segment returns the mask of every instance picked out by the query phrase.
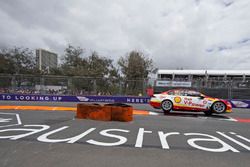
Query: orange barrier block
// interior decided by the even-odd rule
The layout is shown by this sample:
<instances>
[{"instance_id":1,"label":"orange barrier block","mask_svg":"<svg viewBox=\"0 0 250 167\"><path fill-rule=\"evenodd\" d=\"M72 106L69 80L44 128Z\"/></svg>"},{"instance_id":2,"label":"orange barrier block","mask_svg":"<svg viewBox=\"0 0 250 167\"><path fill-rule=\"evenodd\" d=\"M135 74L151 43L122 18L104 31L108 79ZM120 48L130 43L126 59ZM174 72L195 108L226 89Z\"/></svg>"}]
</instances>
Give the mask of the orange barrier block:
<instances>
[{"instance_id":1,"label":"orange barrier block","mask_svg":"<svg viewBox=\"0 0 250 167\"><path fill-rule=\"evenodd\" d=\"M105 107L110 108L111 112L111 120L113 121L117 121L128 122L133 120L133 107L125 104L109 104L105 105Z\"/></svg>"},{"instance_id":2,"label":"orange barrier block","mask_svg":"<svg viewBox=\"0 0 250 167\"><path fill-rule=\"evenodd\" d=\"M91 104L79 104L78 103L77 108L76 118L85 119L89 119L105 121L117 121L128 122L133 120L133 107L128 105L122 104L109 104L104 106Z\"/></svg>"},{"instance_id":3,"label":"orange barrier block","mask_svg":"<svg viewBox=\"0 0 250 167\"><path fill-rule=\"evenodd\" d=\"M85 119L89 119L105 121L111 121L111 110L105 110L102 105L85 104L77 104L77 109L76 118Z\"/></svg>"},{"instance_id":4,"label":"orange barrier block","mask_svg":"<svg viewBox=\"0 0 250 167\"><path fill-rule=\"evenodd\" d=\"M111 113L112 113L111 117L112 121L117 121L128 122L133 120L133 108L131 107L111 107Z\"/></svg>"}]
</instances>

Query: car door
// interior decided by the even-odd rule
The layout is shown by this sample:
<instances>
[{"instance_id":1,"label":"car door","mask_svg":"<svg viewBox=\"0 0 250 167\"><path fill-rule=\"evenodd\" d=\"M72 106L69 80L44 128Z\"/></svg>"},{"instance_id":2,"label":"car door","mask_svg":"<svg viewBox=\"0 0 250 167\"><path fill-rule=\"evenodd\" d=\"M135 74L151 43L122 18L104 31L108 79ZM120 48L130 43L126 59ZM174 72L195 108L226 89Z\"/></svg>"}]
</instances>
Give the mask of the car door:
<instances>
[{"instance_id":1,"label":"car door","mask_svg":"<svg viewBox=\"0 0 250 167\"><path fill-rule=\"evenodd\" d=\"M193 92L195 91L191 92L187 92L185 95L183 102L185 107L189 108L189 110L202 110L206 109L206 104L207 102L205 98L201 93L197 92Z\"/></svg>"},{"instance_id":2,"label":"car door","mask_svg":"<svg viewBox=\"0 0 250 167\"><path fill-rule=\"evenodd\" d=\"M178 96L172 96L172 100L174 104L174 106L178 107L182 107L183 106L183 102L184 96L176 95Z\"/></svg>"},{"instance_id":3,"label":"car door","mask_svg":"<svg viewBox=\"0 0 250 167\"><path fill-rule=\"evenodd\" d=\"M189 108L187 108L187 103L186 105L184 100L186 97L185 92L182 90L176 90L175 92L174 90L174 95L172 96L172 100L174 105L174 109L181 110L189 110Z\"/></svg>"}]
</instances>

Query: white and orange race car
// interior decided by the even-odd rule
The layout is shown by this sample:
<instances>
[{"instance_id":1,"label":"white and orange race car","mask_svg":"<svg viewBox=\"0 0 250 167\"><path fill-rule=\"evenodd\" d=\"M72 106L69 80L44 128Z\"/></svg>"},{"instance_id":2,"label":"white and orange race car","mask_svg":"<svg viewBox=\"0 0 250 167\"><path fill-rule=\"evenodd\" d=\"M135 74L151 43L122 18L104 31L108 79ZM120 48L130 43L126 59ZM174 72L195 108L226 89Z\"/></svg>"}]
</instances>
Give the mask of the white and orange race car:
<instances>
[{"instance_id":1,"label":"white and orange race car","mask_svg":"<svg viewBox=\"0 0 250 167\"><path fill-rule=\"evenodd\" d=\"M169 113L171 110L184 111L189 111L204 112L206 116L207 115L211 115L214 113L220 114L223 113L228 113L232 112L232 105L226 100L210 97L203 94L199 92L193 90L183 89L173 89L175 90L170 90L159 94L155 94L151 97L150 101L150 105L155 108L163 110L165 114Z\"/></svg>"}]
</instances>

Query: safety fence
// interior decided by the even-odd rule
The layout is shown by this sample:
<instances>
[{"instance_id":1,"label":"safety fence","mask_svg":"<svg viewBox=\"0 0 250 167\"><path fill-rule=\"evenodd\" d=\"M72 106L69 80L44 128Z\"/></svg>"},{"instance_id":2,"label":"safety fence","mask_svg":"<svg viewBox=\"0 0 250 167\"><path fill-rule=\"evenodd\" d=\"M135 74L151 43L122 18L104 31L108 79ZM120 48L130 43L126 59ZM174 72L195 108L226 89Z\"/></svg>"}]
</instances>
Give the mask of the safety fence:
<instances>
[{"instance_id":1,"label":"safety fence","mask_svg":"<svg viewBox=\"0 0 250 167\"><path fill-rule=\"evenodd\" d=\"M201 92L209 96L221 98L226 99L241 99L245 100L250 99L250 80L246 79L225 80L220 78L206 79L199 79L183 80L179 79L171 80L160 80L153 78L149 78L132 80L121 78L116 78L108 77L104 78L80 76L65 76L43 75L20 75L0 74L0 93L19 94L53 95L65 95L84 96L88 95L109 96L146 96L153 93L159 93L171 89L182 88L193 89Z\"/></svg>"},{"instance_id":2,"label":"safety fence","mask_svg":"<svg viewBox=\"0 0 250 167\"><path fill-rule=\"evenodd\" d=\"M96 77L74 76L61 76L45 75L41 76L27 75L6 75L0 74L0 93L10 93L33 94L38 94L45 95L43 94L70 95L134 95L138 96L146 95L146 89L149 85L148 84L148 80L146 79L130 80L126 80L122 78L100 78Z\"/></svg>"}]
</instances>

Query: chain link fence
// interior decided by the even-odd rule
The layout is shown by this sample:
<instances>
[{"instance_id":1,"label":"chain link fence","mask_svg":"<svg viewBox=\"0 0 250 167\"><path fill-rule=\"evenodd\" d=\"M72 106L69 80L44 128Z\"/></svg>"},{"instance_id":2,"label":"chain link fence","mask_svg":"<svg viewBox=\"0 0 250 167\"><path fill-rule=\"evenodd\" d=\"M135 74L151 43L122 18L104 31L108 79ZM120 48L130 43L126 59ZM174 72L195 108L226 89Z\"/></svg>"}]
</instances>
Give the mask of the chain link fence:
<instances>
[{"instance_id":1,"label":"chain link fence","mask_svg":"<svg viewBox=\"0 0 250 167\"><path fill-rule=\"evenodd\" d=\"M59 76L45 75L41 76L29 75L16 75L0 74L0 93L10 93L33 94L46 94L69 95L108 95L117 96L121 95L132 96L146 96L149 88L153 88L155 93L159 93L170 89L183 88L193 89L201 92L209 96L227 99L250 99L250 80L225 80L201 79L188 81L172 80L143 79L133 80L128 80L113 78L97 78L78 76ZM164 85L158 85L157 82L159 81L169 83Z\"/></svg>"},{"instance_id":2,"label":"chain link fence","mask_svg":"<svg viewBox=\"0 0 250 167\"><path fill-rule=\"evenodd\" d=\"M0 93L11 93L34 94L47 94L70 95L125 95L142 96L146 96L146 89L148 86L146 79L130 80L119 79L115 78L97 78L78 76L54 76L48 75L44 76L24 75L0 75Z\"/></svg>"}]
</instances>

